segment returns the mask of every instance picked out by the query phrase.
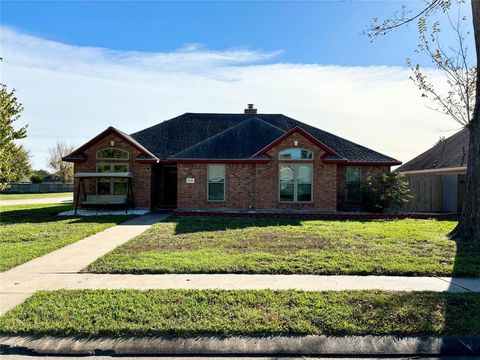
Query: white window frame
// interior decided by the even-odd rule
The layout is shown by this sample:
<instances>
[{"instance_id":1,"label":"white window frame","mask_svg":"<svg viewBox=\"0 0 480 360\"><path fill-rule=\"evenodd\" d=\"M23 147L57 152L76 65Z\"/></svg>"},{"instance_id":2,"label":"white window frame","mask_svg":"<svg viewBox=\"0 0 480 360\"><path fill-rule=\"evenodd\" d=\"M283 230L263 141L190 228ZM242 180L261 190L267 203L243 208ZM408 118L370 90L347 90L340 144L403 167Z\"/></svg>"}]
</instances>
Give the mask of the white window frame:
<instances>
[{"instance_id":1,"label":"white window frame","mask_svg":"<svg viewBox=\"0 0 480 360\"><path fill-rule=\"evenodd\" d=\"M97 150L96 155L96 159L99 160L121 160L126 161L124 160L129 160L129 155L130 155L129 151L123 149L112 147L107 147L109 148L105 148ZM103 158L99 157L99 152L105 150L118 150L127 154L127 157L125 158Z\"/></svg>"},{"instance_id":2,"label":"white window frame","mask_svg":"<svg viewBox=\"0 0 480 360\"><path fill-rule=\"evenodd\" d=\"M278 202L288 204L301 203L313 203L314 193L314 171L313 164L307 163L292 163L280 163L278 169ZM294 197L293 201L281 200L281 178L280 176L281 166L290 166L294 167ZM308 201L298 201L298 166L309 166L311 169L311 199Z\"/></svg>"},{"instance_id":3,"label":"white window frame","mask_svg":"<svg viewBox=\"0 0 480 360\"><path fill-rule=\"evenodd\" d=\"M227 174L226 172L227 168L225 164L208 164L207 167L207 201L212 202L225 202L226 200L226 190ZM210 168L213 166L222 166L224 169L223 193L223 198L222 200L210 199L210 194L209 190L210 182Z\"/></svg>"},{"instance_id":4,"label":"white window frame","mask_svg":"<svg viewBox=\"0 0 480 360\"><path fill-rule=\"evenodd\" d=\"M278 159L281 161L311 161L315 158L314 157L313 151L305 148L297 148L293 147L295 148L288 148L280 150L278 154ZM281 156L282 152L290 151L291 150L300 150L300 154L302 151L306 151L311 154L311 158L303 159L282 159Z\"/></svg>"}]
</instances>

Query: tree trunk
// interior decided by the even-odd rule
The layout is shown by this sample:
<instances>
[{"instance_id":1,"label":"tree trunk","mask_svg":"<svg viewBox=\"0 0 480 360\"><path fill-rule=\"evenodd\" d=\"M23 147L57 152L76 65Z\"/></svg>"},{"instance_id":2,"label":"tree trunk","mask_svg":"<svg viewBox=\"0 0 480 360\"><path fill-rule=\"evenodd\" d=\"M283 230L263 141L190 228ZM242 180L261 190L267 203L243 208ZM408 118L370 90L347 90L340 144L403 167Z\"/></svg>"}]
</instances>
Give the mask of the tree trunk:
<instances>
[{"instance_id":1,"label":"tree trunk","mask_svg":"<svg viewBox=\"0 0 480 360\"><path fill-rule=\"evenodd\" d=\"M467 126L469 130L469 150L467 167L466 186L461 216L457 226L450 235L454 240L476 241L480 241L480 70L480 1L476 0L471 0L473 23L477 61L476 100L472 120Z\"/></svg>"}]
</instances>

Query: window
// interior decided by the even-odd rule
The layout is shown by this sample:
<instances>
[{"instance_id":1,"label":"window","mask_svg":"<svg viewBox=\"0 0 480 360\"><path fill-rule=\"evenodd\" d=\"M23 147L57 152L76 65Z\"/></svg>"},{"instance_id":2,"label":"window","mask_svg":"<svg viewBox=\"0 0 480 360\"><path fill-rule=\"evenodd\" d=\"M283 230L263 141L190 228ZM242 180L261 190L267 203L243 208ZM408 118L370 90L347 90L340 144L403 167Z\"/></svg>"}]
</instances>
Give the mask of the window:
<instances>
[{"instance_id":1,"label":"window","mask_svg":"<svg viewBox=\"0 0 480 360\"><path fill-rule=\"evenodd\" d=\"M97 159L109 160L120 159L124 159L124 160L129 158L129 154L128 151L116 148L106 148L108 149L104 149L98 150L96 155Z\"/></svg>"},{"instance_id":2,"label":"window","mask_svg":"<svg viewBox=\"0 0 480 360\"><path fill-rule=\"evenodd\" d=\"M127 195L127 179L117 178L101 178L97 180L97 195ZM128 172L128 164L119 164L97 163L97 172L101 173L112 172Z\"/></svg>"},{"instance_id":3,"label":"window","mask_svg":"<svg viewBox=\"0 0 480 360\"><path fill-rule=\"evenodd\" d=\"M283 202L312 202L312 176L313 170L312 165L285 165L281 164L279 171L279 200Z\"/></svg>"},{"instance_id":4,"label":"window","mask_svg":"<svg viewBox=\"0 0 480 360\"><path fill-rule=\"evenodd\" d=\"M128 172L128 164L117 164L101 163L97 163L97 172L101 173L110 172Z\"/></svg>"},{"instance_id":5,"label":"window","mask_svg":"<svg viewBox=\"0 0 480 360\"><path fill-rule=\"evenodd\" d=\"M280 151L279 155L279 159L282 160L311 160L313 159L313 155L312 151L306 149L296 148L291 148Z\"/></svg>"},{"instance_id":6,"label":"window","mask_svg":"<svg viewBox=\"0 0 480 360\"><path fill-rule=\"evenodd\" d=\"M358 167L346 167L346 198L347 202L352 203L357 203L361 202L361 168L357 166Z\"/></svg>"},{"instance_id":7,"label":"window","mask_svg":"<svg viewBox=\"0 0 480 360\"><path fill-rule=\"evenodd\" d=\"M208 165L208 201L225 201L225 165Z\"/></svg>"}]
</instances>

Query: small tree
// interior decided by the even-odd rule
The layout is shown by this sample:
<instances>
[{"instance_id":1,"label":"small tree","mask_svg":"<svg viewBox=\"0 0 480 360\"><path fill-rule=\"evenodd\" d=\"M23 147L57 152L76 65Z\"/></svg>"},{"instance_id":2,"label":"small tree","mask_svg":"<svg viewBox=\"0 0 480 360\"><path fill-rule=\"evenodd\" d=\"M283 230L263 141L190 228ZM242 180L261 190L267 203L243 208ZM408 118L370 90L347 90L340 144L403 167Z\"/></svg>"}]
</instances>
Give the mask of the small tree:
<instances>
[{"instance_id":1,"label":"small tree","mask_svg":"<svg viewBox=\"0 0 480 360\"><path fill-rule=\"evenodd\" d=\"M32 183L40 183L44 182L46 177L50 175L48 171L41 169L37 170L33 170L31 175L30 180Z\"/></svg>"},{"instance_id":2,"label":"small tree","mask_svg":"<svg viewBox=\"0 0 480 360\"><path fill-rule=\"evenodd\" d=\"M26 126L16 130L13 125L14 121L19 119L23 110L23 107L15 95L15 90L8 91L6 85L1 84L0 93L0 191L9 187L9 183L17 181L28 175L31 170L29 155L28 151L23 146L15 144L15 141L26 137Z\"/></svg>"},{"instance_id":3,"label":"small tree","mask_svg":"<svg viewBox=\"0 0 480 360\"><path fill-rule=\"evenodd\" d=\"M361 185L363 203L366 210L371 211L378 212L388 208L401 208L411 199L409 187L403 176L400 174L392 172L380 175L372 176L368 177Z\"/></svg>"},{"instance_id":4,"label":"small tree","mask_svg":"<svg viewBox=\"0 0 480 360\"><path fill-rule=\"evenodd\" d=\"M69 145L65 142L61 141L57 141L54 147L49 148L49 152L48 163L49 167L54 171L54 174L60 178L62 182L71 182L73 179L73 167L72 163L62 161L62 158L70 153L74 150L74 145Z\"/></svg>"}]
</instances>

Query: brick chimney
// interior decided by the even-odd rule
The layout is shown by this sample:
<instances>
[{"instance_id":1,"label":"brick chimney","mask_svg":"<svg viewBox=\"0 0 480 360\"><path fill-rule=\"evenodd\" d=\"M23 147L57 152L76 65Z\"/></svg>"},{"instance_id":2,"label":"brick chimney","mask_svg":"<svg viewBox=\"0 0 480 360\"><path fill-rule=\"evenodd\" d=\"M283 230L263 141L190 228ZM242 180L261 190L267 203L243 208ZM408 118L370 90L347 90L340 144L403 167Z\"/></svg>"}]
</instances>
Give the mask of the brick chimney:
<instances>
[{"instance_id":1,"label":"brick chimney","mask_svg":"<svg viewBox=\"0 0 480 360\"><path fill-rule=\"evenodd\" d=\"M254 108L254 104L248 104L248 105L247 109L244 109L244 114L257 114L257 110L258 109Z\"/></svg>"}]
</instances>

